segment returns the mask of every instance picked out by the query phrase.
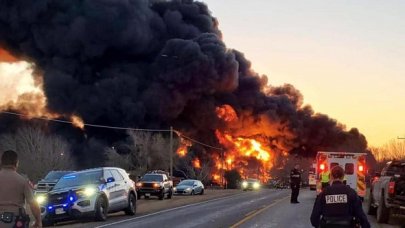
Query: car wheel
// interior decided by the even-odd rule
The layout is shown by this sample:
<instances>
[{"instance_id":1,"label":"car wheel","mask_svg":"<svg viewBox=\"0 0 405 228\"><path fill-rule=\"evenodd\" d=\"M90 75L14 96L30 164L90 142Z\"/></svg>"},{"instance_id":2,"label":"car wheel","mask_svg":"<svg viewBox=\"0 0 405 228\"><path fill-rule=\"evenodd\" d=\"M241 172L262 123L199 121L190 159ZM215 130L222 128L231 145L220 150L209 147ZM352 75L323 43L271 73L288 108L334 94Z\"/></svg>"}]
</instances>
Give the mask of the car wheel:
<instances>
[{"instance_id":1,"label":"car wheel","mask_svg":"<svg viewBox=\"0 0 405 228\"><path fill-rule=\"evenodd\" d=\"M377 222L380 223L387 223L389 219L389 210L390 209L386 208L384 196L384 192L383 194L382 192L381 197L380 203L377 209Z\"/></svg>"},{"instance_id":2,"label":"car wheel","mask_svg":"<svg viewBox=\"0 0 405 228\"><path fill-rule=\"evenodd\" d=\"M202 189L200 193L200 195L204 195L204 189Z\"/></svg>"},{"instance_id":3,"label":"car wheel","mask_svg":"<svg viewBox=\"0 0 405 228\"><path fill-rule=\"evenodd\" d=\"M107 219L108 209L108 203L105 197L101 196L99 197L98 198L96 202L95 215L96 222L97 221L104 221Z\"/></svg>"},{"instance_id":4,"label":"car wheel","mask_svg":"<svg viewBox=\"0 0 405 228\"><path fill-rule=\"evenodd\" d=\"M169 199L171 199L173 194L173 190L171 189L170 189L168 194L167 197Z\"/></svg>"},{"instance_id":5,"label":"car wheel","mask_svg":"<svg viewBox=\"0 0 405 228\"><path fill-rule=\"evenodd\" d=\"M125 214L128 215L135 215L136 213L136 198L132 192L129 196L128 201L128 206L125 210Z\"/></svg>"},{"instance_id":6,"label":"car wheel","mask_svg":"<svg viewBox=\"0 0 405 228\"><path fill-rule=\"evenodd\" d=\"M377 208L373 206L374 202L371 191L370 194L368 204L368 215L376 215L377 209Z\"/></svg>"},{"instance_id":7,"label":"car wheel","mask_svg":"<svg viewBox=\"0 0 405 228\"><path fill-rule=\"evenodd\" d=\"M158 199L159 197L159 200L163 200L165 195L164 190L164 188L159 195Z\"/></svg>"}]
</instances>

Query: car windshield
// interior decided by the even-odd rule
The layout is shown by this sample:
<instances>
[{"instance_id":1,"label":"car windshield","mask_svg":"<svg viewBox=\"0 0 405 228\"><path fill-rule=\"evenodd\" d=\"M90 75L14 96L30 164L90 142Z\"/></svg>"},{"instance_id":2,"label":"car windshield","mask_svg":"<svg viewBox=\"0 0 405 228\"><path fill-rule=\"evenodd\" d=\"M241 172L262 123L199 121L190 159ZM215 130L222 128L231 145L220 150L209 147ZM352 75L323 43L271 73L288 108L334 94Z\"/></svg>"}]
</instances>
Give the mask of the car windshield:
<instances>
[{"instance_id":1,"label":"car windshield","mask_svg":"<svg viewBox=\"0 0 405 228\"><path fill-rule=\"evenodd\" d=\"M102 173L101 169L97 171L93 171L78 173L74 173L63 176L57 183L54 188L54 189L58 189L72 187L86 185L97 184L101 184Z\"/></svg>"},{"instance_id":2,"label":"car windshield","mask_svg":"<svg viewBox=\"0 0 405 228\"><path fill-rule=\"evenodd\" d=\"M145 181L159 181L159 182L163 181L163 176L161 175L147 174L149 175L144 175L142 179L140 180Z\"/></svg>"},{"instance_id":3,"label":"car windshield","mask_svg":"<svg viewBox=\"0 0 405 228\"><path fill-rule=\"evenodd\" d=\"M67 172L61 171L52 171L50 172L45 176L44 180L55 180L59 179L63 176L72 172L65 171Z\"/></svg>"},{"instance_id":4,"label":"car windshield","mask_svg":"<svg viewBox=\"0 0 405 228\"><path fill-rule=\"evenodd\" d=\"M188 186L192 186L194 183L194 181L190 180L183 180L185 181L181 181L178 185L180 186L181 185Z\"/></svg>"}]
</instances>

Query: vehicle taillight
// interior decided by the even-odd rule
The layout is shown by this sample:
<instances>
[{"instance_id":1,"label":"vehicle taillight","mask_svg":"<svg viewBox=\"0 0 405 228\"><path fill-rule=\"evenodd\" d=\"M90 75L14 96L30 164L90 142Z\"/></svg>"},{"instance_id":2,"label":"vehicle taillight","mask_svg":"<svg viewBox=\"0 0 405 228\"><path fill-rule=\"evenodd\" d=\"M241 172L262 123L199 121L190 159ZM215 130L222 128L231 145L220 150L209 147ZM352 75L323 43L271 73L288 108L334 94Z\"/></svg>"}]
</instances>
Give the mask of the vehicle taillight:
<instances>
[{"instance_id":1,"label":"vehicle taillight","mask_svg":"<svg viewBox=\"0 0 405 228\"><path fill-rule=\"evenodd\" d=\"M391 181L390 181L388 185L388 192L391 196L392 195L395 193L395 182Z\"/></svg>"},{"instance_id":2,"label":"vehicle taillight","mask_svg":"<svg viewBox=\"0 0 405 228\"><path fill-rule=\"evenodd\" d=\"M364 166L363 165L359 165L358 168L359 171L362 172L364 171Z\"/></svg>"},{"instance_id":3,"label":"vehicle taillight","mask_svg":"<svg viewBox=\"0 0 405 228\"><path fill-rule=\"evenodd\" d=\"M321 171L325 170L325 165L323 164L320 165L320 170L323 170Z\"/></svg>"}]
</instances>

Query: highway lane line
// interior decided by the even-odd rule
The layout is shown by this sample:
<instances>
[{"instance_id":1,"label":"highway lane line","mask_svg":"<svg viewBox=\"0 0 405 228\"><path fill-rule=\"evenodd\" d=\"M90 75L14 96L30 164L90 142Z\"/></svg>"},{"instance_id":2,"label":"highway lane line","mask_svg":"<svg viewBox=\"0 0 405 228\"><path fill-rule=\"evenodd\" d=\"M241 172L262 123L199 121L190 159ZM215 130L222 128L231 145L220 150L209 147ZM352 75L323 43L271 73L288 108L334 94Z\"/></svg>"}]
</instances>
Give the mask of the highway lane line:
<instances>
[{"instance_id":1,"label":"highway lane line","mask_svg":"<svg viewBox=\"0 0 405 228\"><path fill-rule=\"evenodd\" d=\"M160 211L145 215L128 219L115 222L98 226L94 227L97 228L101 228L119 224L123 223L140 219L155 215L156 215L172 211L189 207L194 206L196 206L208 203L227 199L232 198L246 194L247 194L245 191L244 193L240 193L233 195L225 197L213 199L206 201L186 205L168 209Z\"/></svg>"},{"instance_id":2,"label":"highway lane line","mask_svg":"<svg viewBox=\"0 0 405 228\"><path fill-rule=\"evenodd\" d=\"M245 217L249 216L258 210L254 210L250 212L245 215Z\"/></svg>"},{"instance_id":3,"label":"highway lane line","mask_svg":"<svg viewBox=\"0 0 405 228\"><path fill-rule=\"evenodd\" d=\"M253 213L248 213L245 218L234 224L235 225L230 226L230 228L235 228L241 225L247 221L260 214L264 211L272 207L282 201L288 198L290 198L290 196L287 196L281 199L277 200L276 200L272 203L258 210L253 211Z\"/></svg>"}]
</instances>

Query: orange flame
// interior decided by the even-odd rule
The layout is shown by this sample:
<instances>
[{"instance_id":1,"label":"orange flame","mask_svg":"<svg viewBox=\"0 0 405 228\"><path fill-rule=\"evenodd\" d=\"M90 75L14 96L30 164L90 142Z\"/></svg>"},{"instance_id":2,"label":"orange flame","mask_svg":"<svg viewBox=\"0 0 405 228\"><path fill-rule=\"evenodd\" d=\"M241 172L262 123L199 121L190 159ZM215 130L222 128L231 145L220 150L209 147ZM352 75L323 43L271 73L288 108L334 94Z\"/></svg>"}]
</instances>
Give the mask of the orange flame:
<instances>
[{"instance_id":1,"label":"orange flame","mask_svg":"<svg viewBox=\"0 0 405 228\"><path fill-rule=\"evenodd\" d=\"M82 119L78 116L77 115L73 115L72 117L71 115L71 120L74 126L75 126L81 129L84 129L85 124L84 123Z\"/></svg>"},{"instance_id":2,"label":"orange flame","mask_svg":"<svg viewBox=\"0 0 405 228\"><path fill-rule=\"evenodd\" d=\"M0 105L0 110L15 110L19 113L26 116L21 118L33 119L31 118L41 118L54 119L64 117L70 118L74 126L83 129L84 124L80 117L74 115L69 117L49 111L47 108L47 100L42 87L42 77L34 77L33 65L24 61L18 61L8 54L0 49L0 60L4 60L8 62L0 62L0 81L3 81L0 85Z\"/></svg>"},{"instance_id":3,"label":"orange flame","mask_svg":"<svg viewBox=\"0 0 405 228\"><path fill-rule=\"evenodd\" d=\"M238 117L234 109L229 105L226 104L216 108L216 113L218 117L226 122L230 122L238 120Z\"/></svg>"},{"instance_id":4,"label":"orange flame","mask_svg":"<svg viewBox=\"0 0 405 228\"><path fill-rule=\"evenodd\" d=\"M241 175L241 176L245 178L250 177L258 178L264 182L270 178L269 171L273 166L274 159L270 149L266 148L263 143L256 139L250 138L239 137L235 137L229 134L222 133L217 129L216 135L220 143L226 148L226 152L224 154L224 160L219 156L214 156L213 159L215 161L217 170L226 170L237 169Z\"/></svg>"},{"instance_id":5,"label":"orange flame","mask_svg":"<svg viewBox=\"0 0 405 228\"><path fill-rule=\"evenodd\" d=\"M202 168L201 167L200 160L197 158L196 157L193 161L193 166L198 169Z\"/></svg>"},{"instance_id":6,"label":"orange flame","mask_svg":"<svg viewBox=\"0 0 405 228\"><path fill-rule=\"evenodd\" d=\"M177 150L176 152L179 157L183 157L186 156L187 152L187 146L183 145L181 145Z\"/></svg>"}]
</instances>

